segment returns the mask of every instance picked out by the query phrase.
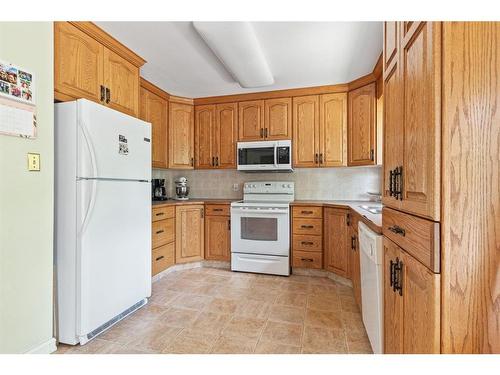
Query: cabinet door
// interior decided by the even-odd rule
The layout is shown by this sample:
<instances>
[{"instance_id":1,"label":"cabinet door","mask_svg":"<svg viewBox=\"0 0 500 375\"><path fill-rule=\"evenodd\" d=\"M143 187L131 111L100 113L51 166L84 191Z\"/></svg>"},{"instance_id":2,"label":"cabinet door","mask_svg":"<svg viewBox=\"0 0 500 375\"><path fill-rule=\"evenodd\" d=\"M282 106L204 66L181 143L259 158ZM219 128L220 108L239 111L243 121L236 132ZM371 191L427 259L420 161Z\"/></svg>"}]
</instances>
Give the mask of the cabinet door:
<instances>
[{"instance_id":1,"label":"cabinet door","mask_svg":"<svg viewBox=\"0 0 500 375\"><path fill-rule=\"evenodd\" d=\"M169 112L169 168L180 169L193 169L194 163L193 149L194 147L194 126L193 105L171 102L170 101Z\"/></svg>"},{"instance_id":2,"label":"cabinet door","mask_svg":"<svg viewBox=\"0 0 500 375\"><path fill-rule=\"evenodd\" d=\"M376 158L376 91L376 85L373 83L349 92L348 97L348 165L352 166L369 165L374 165Z\"/></svg>"},{"instance_id":3,"label":"cabinet door","mask_svg":"<svg viewBox=\"0 0 500 375\"><path fill-rule=\"evenodd\" d=\"M347 147L347 93L339 93L337 94L328 94L320 96L320 130L319 134L320 152L319 160L322 167L329 167L346 165Z\"/></svg>"},{"instance_id":4,"label":"cabinet door","mask_svg":"<svg viewBox=\"0 0 500 375\"><path fill-rule=\"evenodd\" d=\"M324 208L324 240L325 268L346 278L348 267L348 250L346 241L347 239L347 211L342 209L330 208Z\"/></svg>"},{"instance_id":5,"label":"cabinet door","mask_svg":"<svg viewBox=\"0 0 500 375\"><path fill-rule=\"evenodd\" d=\"M237 134L238 132L238 122L237 103L227 103L225 104L220 104L216 106L216 126L218 137L216 137L218 142L217 149L216 160L218 168L226 168L224 169L236 168L236 142L238 138Z\"/></svg>"},{"instance_id":6,"label":"cabinet door","mask_svg":"<svg viewBox=\"0 0 500 375\"><path fill-rule=\"evenodd\" d=\"M384 254L383 267L383 273L384 319L384 354L396 354L403 353L403 299L398 292L393 291L393 265L396 259L402 260L401 250L398 246L384 236L383 241Z\"/></svg>"},{"instance_id":7,"label":"cabinet door","mask_svg":"<svg viewBox=\"0 0 500 375\"><path fill-rule=\"evenodd\" d=\"M204 209L203 205L185 205L176 207L176 263L183 263L202 260L204 255Z\"/></svg>"},{"instance_id":8,"label":"cabinet door","mask_svg":"<svg viewBox=\"0 0 500 375\"><path fill-rule=\"evenodd\" d=\"M319 107L319 96L313 96L293 97L293 163L294 167L314 167L319 166Z\"/></svg>"},{"instance_id":9,"label":"cabinet door","mask_svg":"<svg viewBox=\"0 0 500 375\"><path fill-rule=\"evenodd\" d=\"M398 57L399 38L398 31L398 22L392 21L390 22L384 22L383 55L384 66L384 70L391 70L391 65L397 61Z\"/></svg>"},{"instance_id":10,"label":"cabinet door","mask_svg":"<svg viewBox=\"0 0 500 375\"><path fill-rule=\"evenodd\" d=\"M101 102L101 94L100 86L103 82L103 55L104 47L97 41L70 24L66 22L54 22L54 67L55 71L54 80L54 87L55 91L75 98L85 98L97 102Z\"/></svg>"},{"instance_id":11,"label":"cabinet door","mask_svg":"<svg viewBox=\"0 0 500 375\"><path fill-rule=\"evenodd\" d=\"M441 125L440 121L441 83L441 23L423 22L416 27L416 22L410 26L416 30L407 33L402 42L401 53L401 67L403 87L403 124L404 130L403 181L403 199L400 204L402 210L429 218L437 221L440 217L440 163Z\"/></svg>"},{"instance_id":12,"label":"cabinet door","mask_svg":"<svg viewBox=\"0 0 500 375\"><path fill-rule=\"evenodd\" d=\"M403 303L404 307L403 322L403 352L406 354L425 354L440 353L440 275L433 273L411 256L405 253L402 255L403 267Z\"/></svg>"},{"instance_id":13,"label":"cabinet door","mask_svg":"<svg viewBox=\"0 0 500 375\"><path fill-rule=\"evenodd\" d=\"M139 117L144 120L151 123L152 129L152 166L155 168L167 168L167 122L168 118L167 114L168 106L166 100L151 92L141 86L140 106Z\"/></svg>"},{"instance_id":14,"label":"cabinet door","mask_svg":"<svg viewBox=\"0 0 500 375\"><path fill-rule=\"evenodd\" d=\"M269 140L274 140L291 139L292 133L292 98L278 98L276 99L271 99L265 100L265 110L264 133L265 138Z\"/></svg>"},{"instance_id":15,"label":"cabinet door","mask_svg":"<svg viewBox=\"0 0 500 375\"><path fill-rule=\"evenodd\" d=\"M195 167L198 169L202 169L215 168L215 157L217 150L216 148L218 144L215 122L215 105L195 106Z\"/></svg>"},{"instance_id":16,"label":"cabinet door","mask_svg":"<svg viewBox=\"0 0 500 375\"><path fill-rule=\"evenodd\" d=\"M139 110L139 68L135 66L111 50L104 48L104 84L109 91L109 96L106 100L107 105L114 109L137 117Z\"/></svg>"},{"instance_id":17,"label":"cabinet door","mask_svg":"<svg viewBox=\"0 0 500 375\"><path fill-rule=\"evenodd\" d=\"M230 217L226 216L206 216L205 221L205 258L211 260L230 261Z\"/></svg>"},{"instance_id":18,"label":"cabinet door","mask_svg":"<svg viewBox=\"0 0 500 375\"><path fill-rule=\"evenodd\" d=\"M385 205L396 209L400 209L400 201L397 196L391 195L391 182L394 187L394 178L391 177L391 172L403 164L403 106L402 85L399 65L397 61L389 72L385 72L384 95L384 130L383 153L383 193L382 200Z\"/></svg>"},{"instance_id":19,"label":"cabinet door","mask_svg":"<svg viewBox=\"0 0 500 375\"><path fill-rule=\"evenodd\" d=\"M240 141L252 141L264 139L264 100L259 100L255 101L247 101L238 103L239 111L239 130L238 135Z\"/></svg>"},{"instance_id":20,"label":"cabinet door","mask_svg":"<svg viewBox=\"0 0 500 375\"><path fill-rule=\"evenodd\" d=\"M358 235L357 229L351 225L348 234L348 241L346 245L348 250L350 253L350 268L351 279L353 286L353 291L355 299L360 310L362 309L361 290L361 280L360 261L360 257Z\"/></svg>"}]
</instances>

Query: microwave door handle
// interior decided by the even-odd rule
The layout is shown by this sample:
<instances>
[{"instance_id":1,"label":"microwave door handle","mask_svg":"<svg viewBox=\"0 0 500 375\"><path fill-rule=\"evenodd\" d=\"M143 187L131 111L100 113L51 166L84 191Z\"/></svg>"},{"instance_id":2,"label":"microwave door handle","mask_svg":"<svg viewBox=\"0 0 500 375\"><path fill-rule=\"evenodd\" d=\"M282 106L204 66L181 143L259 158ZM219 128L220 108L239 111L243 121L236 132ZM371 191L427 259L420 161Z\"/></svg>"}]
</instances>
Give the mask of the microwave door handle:
<instances>
[{"instance_id":1,"label":"microwave door handle","mask_svg":"<svg viewBox=\"0 0 500 375\"><path fill-rule=\"evenodd\" d=\"M278 143L275 143L274 148L274 164L275 168L278 168Z\"/></svg>"}]
</instances>

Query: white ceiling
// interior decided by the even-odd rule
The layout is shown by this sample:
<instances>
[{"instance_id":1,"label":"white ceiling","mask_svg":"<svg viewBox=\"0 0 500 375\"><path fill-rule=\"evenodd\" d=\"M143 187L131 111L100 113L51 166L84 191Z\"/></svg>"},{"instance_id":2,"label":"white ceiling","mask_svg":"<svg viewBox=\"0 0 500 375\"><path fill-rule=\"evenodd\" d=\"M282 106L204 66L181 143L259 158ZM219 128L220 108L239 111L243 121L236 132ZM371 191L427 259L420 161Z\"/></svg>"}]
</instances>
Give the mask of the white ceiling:
<instances>
[{"instance_id":1,"label":"white ceiling","mask_svg":"<svg viewBox=\"0 0 500 375\"><path fill-rule=\"evenodd\" d=\"M273 85L259 88L243 89L232 77L194 29L191 22L96 22L99 26L148 61L141 69L142 76L171 94L195 98L200 97L323 85L349 82L372 71L382 49L382 22L251 22L269 65L275 81Z\"/></svg>"}]
</instances>

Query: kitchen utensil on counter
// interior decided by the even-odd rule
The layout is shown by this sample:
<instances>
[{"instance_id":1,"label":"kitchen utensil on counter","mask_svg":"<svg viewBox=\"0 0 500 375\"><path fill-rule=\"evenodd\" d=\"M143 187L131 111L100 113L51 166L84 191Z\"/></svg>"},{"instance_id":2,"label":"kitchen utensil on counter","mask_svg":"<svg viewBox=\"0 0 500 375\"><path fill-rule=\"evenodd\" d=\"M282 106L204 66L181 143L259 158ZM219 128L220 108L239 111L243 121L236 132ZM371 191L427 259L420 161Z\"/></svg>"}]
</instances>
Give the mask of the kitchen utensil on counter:
<instances>
[{"instance_id":1,"label":"kitchen utensil on counter","mask_svg":"<svg viewBox=\"0 0 500 375\"><path fill-rule=\"evenodd\" d=\"M179 179L175 181L176 187L176 200L188 200L189 188L187 185L187 179L184 177L180 177Z\"/></svg>"},{"instance_id":2,"label":"kitchen utensil on counter","mask_svg":"<svg viewBox=\"0 0 500 375\"><path fill-rule=\"evenodd\" d=\"M152 200L155 201L163 201L168 199L167 195L167 191L165 183L165 179L152 179Z\"/></svg>"}]
</instances>

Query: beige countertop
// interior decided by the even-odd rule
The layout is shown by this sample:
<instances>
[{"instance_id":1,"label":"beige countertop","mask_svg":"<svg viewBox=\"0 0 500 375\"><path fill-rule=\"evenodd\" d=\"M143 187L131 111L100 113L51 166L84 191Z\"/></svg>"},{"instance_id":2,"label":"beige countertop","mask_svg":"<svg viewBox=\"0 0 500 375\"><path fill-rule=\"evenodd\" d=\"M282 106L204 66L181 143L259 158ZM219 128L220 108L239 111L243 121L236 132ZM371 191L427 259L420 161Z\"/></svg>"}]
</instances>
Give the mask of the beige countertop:
<instances>
[{"instance_id":1,"label":"beige countertop","mask_svg":"<svg viewBox=\"0 0 500 375\"><path fill-rule=\"evenodd\" d=\"M164 201L152 201L152 207L163 206L176 205L199 204L209 203L218 204L229 204L234 201L238 201L241 199L224 199L204 198L190 198L187 200L179 200L171 199Z\"/></svg>"}]
</instances>

